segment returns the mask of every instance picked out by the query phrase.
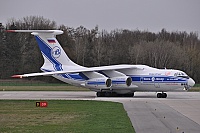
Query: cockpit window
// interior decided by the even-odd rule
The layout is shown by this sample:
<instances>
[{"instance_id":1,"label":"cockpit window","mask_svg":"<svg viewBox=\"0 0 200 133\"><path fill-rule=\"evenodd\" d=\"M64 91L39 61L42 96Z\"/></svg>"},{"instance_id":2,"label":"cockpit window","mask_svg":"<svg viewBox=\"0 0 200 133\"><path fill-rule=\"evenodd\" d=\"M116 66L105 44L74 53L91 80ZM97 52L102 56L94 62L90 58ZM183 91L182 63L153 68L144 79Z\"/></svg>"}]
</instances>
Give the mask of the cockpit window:
<instances>
[{"instance_id":1,"label":"cockpit window","mask_svg":"<svg viewBox=\"0 0 200 133\"><path fill-rule=\"evenodd\" d=\"M189 79L189 76L176 76L179 77L185 78Z\"/></svg>"},{"instance_id":2,"label":"cockpit window","mask_svg":"<svg viewBox=\"0 0 200 133\"><path fill-rule=\"evenodd\" d=\"M174 76L179 77L185 78L189 79L189 76L186 74L182 72L177 72L179 73L175 73Z\"/></svg>"}]
</instances>

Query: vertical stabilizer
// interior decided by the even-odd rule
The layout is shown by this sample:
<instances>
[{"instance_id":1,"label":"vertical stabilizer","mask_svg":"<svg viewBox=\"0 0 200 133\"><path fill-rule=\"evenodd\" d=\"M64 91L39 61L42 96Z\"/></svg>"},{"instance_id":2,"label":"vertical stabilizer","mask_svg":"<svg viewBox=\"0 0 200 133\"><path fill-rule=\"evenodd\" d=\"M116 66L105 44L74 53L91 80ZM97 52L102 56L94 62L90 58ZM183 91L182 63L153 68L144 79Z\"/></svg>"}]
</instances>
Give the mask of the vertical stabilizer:
<instances>
[{"instance_id":1,"label":"vertical stabilizer","mask_svg":"<svg viewBox=\"0 0 200 133\"><path fill-rule=\"evenodd\" d=\"M82 67L80 66L69 59L69 58L59 43L56 38L56 35L62 34L64 32L60 30L8 30L8 32L31 32L32 35L34 35L41 51L42 55L44 59L44 63L42 67L41 66L41 70L46 71L61 71L68 68L69 69L73 69L77 67Z\"/></svg>"}]
</instances>

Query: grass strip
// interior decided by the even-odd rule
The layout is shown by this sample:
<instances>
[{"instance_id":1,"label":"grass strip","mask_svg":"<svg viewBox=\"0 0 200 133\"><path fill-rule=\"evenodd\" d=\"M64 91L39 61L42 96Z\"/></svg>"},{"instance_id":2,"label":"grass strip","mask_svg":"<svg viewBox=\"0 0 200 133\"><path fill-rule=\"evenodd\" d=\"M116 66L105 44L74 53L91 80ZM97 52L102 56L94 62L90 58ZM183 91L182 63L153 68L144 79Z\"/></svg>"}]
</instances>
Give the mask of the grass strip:
<instances>
[{"instance_id":1,"label":"grass strip","mask_svg":"<svg viewBox=\"0 0 200 133\"><path fill-rule=\"evenodd\" d=\"M105 133L103 132L110 133L121 133L123 132L130 133L134 132L132 125L121 103L108 102L98 101L77 101L55 100L48 100L48 108L35 107L35 101L21 100L0 100L0 131L4 133L5 132L14 132L18 133L25 132L32 132L43 133L47 132L49 133L53 132L53 133L57 132L78 133Z\"/></svg>"},{"instance_id":2,"label":"grass strip","mask_svg":"<svg viewBox=\"0 0 200 133\"><path fill-rule=\"evenodd\" d=\"M0 91L89 91L89 89L80 87L70 86L0 86Z\"/></svg>"},{"instance_id":3,"label":"grass strip","mask_svg":"<svg viewBox=\"0 0 200 133\"><path fill-rule=\"evenodd\" d=\"M66 83L47 83L33 82L0 82L0 86L72 86Z\"/></svg>"},{"instance_id":4,"label":"grass strip","mask_svg":"<svg viewBox=\"0 0 200 133\"><path fill-rule=\"evenodd\" d=\"M193 88L189 89L189 92L199 92L200 91L200 87L191 87Z\"/></svg>"}]
</instances>

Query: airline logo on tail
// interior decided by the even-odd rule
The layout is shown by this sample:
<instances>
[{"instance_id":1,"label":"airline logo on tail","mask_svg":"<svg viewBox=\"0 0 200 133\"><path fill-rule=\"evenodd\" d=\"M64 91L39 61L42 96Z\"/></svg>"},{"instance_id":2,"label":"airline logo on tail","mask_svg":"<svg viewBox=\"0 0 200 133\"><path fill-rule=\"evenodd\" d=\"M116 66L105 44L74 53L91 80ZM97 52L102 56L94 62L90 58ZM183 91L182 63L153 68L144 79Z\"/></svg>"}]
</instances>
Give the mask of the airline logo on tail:
<instances>
[{"instance_id":1,"label":"airline logo on tail","mask_svg":"<svg viewBox=\"0 0 200 133\"><path fill-rule=\"evenodd\" d=\"M51 50L52 52L51 53L54 58L59 58L61 54L61 49L57 46L56 46Z\"/></svg>"}]
</instances>

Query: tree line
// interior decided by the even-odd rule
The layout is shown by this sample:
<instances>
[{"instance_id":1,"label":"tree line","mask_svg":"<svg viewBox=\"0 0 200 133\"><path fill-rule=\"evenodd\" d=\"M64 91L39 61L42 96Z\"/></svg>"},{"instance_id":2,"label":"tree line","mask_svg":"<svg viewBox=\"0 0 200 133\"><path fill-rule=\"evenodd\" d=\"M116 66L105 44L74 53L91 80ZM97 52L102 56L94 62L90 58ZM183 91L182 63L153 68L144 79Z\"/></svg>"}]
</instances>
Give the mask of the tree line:
<instances>
[{"instance_id":1,"label":"tree line","mask_svg":"<svg viewBox=\"0 0 200 133\"><path fill-rule=\"evenodd\" d=\"M100 31L96 25L93 29L88 29L83 26L81 26L74 28L63 25L56 26L56 22L40 16L29 16L18 20L10 19L5 26L3 25L0 26L0 49L1 47L0 56L0 79L8 79L11 75L34 72L38 72L43 63L43 59L34 37L28 33L8 33L4 31L7 29L56 29L63 30L65 33L56 37L68 55L73 61L81 65L89 67L90 66L99 66L119 64L142 64L158 68L168 68L183 70L197 82L200 83L200 41L197 33L194 32L188 33L184 31L169 32L164 29L157 33L146 31L122 29L117 29L110 31L102 30ZM49 81L52 79L36 77L35 80L42 80Z\"/></svg>"}]
</instances>

